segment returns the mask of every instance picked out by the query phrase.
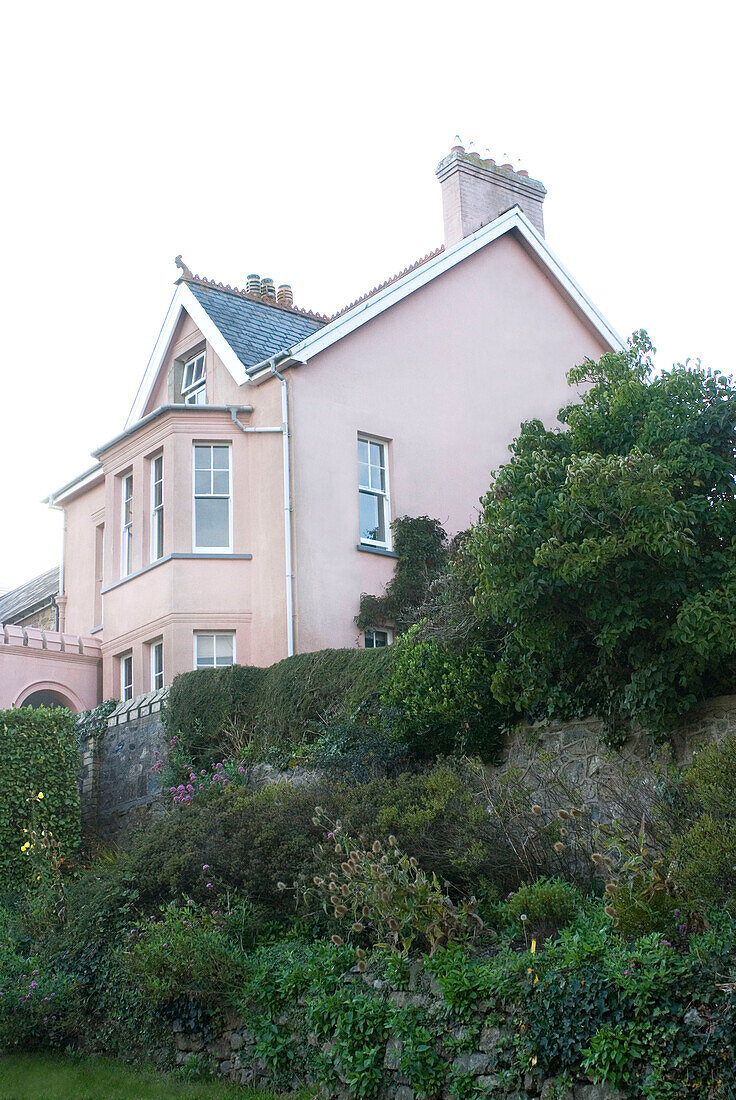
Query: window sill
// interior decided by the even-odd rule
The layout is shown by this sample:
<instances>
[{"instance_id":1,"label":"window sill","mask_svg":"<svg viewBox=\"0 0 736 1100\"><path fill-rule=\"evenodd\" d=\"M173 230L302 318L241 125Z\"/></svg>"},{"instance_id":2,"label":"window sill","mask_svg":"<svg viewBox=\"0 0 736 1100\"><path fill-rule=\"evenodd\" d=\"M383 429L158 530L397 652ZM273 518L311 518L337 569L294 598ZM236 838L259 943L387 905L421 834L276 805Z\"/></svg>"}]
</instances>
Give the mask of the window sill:
<instances>
[{"instance_id":1,"label":"window sill","mask_svg":"<svg viewBox=\"0 0 736 1100\"><path fill-rule=\"evenodd\" d=\"M192 553L173 553L155 561L102 589L100 594L104 594L172 560L252 560L252 554L225 553L219 552L194 552Z\"/></svg>"},{"instance_id":2,"label":"window sill","mask_svg":"<svg viewBox=\"0 0 736 1100\"><path fill-rule=\"evenodd\" d=\"M390 550L368 544L360 543L355 546L358 551L370 553L383 556L387 556L392 558L397 559L398 555L394 552Z\"/></svg>"}]
</instances>

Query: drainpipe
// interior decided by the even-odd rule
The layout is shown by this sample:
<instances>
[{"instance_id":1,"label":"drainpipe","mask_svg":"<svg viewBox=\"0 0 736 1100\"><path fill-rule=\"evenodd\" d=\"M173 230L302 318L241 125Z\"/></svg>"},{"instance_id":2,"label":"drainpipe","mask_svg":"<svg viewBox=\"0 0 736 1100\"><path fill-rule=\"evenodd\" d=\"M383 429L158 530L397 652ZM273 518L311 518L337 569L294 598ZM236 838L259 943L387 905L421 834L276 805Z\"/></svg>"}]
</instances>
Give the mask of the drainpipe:
<instances>
[{"instance_id":1,"label":"drainpipe","mask_svg":"<svg viewBox=\"0 0 736 1100\"><path fill-rule=\"evenodd\" d=\"M246 427L238 418L238 411L253 411L251 406L228 406L233 422L244 434L257 433L281 433L283 441L283 482L284 504L284 530L287 626L287 656L294 656L293 568L292 559L292 527L290 493L290 468L288 399L286 378L276 369L276 357L268 361L272 375L280 381L281 387L282 422L280 427Z\"/></svg>"},{"instance_id":2,"label":"drainpipe","mask_svg":"<svg viewBox=\"0 0 736 1100\"><path fill-rule=\"evenodd\" d=\"M289 440L288 399L286 378L276 369L276 361L274 357L270 362L271 373L279 380L281 387L283 458L284 527L287 631L287 656L294 656L293 568L292 563L292 529Z\"/></svg>"},{"instance_id":3,"label":"drainpipe","mask_svg":"<svg viewBox=\"0 0 736 1100\"><path fill-rule=\"evenodd\" d=\"M52 601L56 608L57 631L64 632L65 628L66 609L65 586L65 554L66 532L66 510L61 506L54 504L54 496L50 495L48 499L48 504L49 508L62 512L64 516L62 528L62 548L61 561L59 571L59 593L57 598Z\"/></svg>"}]
</instances>

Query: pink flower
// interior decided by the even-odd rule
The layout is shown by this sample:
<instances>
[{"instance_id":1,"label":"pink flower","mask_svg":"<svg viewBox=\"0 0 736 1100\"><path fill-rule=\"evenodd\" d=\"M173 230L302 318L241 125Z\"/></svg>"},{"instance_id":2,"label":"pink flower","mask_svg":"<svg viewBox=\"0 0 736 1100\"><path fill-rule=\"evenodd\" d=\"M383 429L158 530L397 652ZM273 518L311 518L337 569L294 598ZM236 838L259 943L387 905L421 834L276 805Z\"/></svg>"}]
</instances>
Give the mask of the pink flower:
<instances>
[{"instance_id":1,"label":"pink flower","mask_svg":"<svg viewBox=\"0 0 736 1100\"><path fill-rule=\"evenodd\" d=\"M202 868L205 871L209 869L209 865L208 864L204 864Z\"/></svg>"},{"instance_id":2,"label":"pink flower","mask_svg":"<svg viewBox=\"0 0 736 1100\"><path fill-rule=\"evenodd\" d=\"M206 888L212 888L212 883L207 883L206 886Z\"/></svg>"}]
</instances>

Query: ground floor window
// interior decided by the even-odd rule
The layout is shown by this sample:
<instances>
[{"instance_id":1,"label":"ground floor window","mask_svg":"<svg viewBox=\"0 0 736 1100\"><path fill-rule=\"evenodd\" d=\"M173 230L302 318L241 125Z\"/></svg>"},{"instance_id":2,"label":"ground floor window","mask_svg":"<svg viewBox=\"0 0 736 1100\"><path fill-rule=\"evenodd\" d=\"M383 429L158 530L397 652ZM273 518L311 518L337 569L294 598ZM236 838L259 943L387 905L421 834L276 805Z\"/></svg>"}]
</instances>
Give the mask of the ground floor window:
<instances>
[{"instance_id":1,"label":"ground floor window","mask_svg":"<svg viewBox=\"0 0 736 1100\"><path fill-rule=\"evenodd\" d=\"M385 647L391 644L393 640L393 636L391 630L366 630L364 636L364 644L365 648L380 648Z\"/></svg>"},{"instance_id":2,"label":"ground floor window","mask_svg":"<svg viewBox=\"0 0 736 1100\"><path fill-rule=\"evenodd\" d=\"M120 658L120 692L122 701L126 701L132 699L133 695L133 659L132 654L126 654Z\"/></svg>"},{"instance_id":3,"label":"ground floor window","mask_svg":"<svg viewBox=\"0 0 736 1100\"><path fill-rule=\"evenodd\" d=\"M163 641L158 641L151 644L150 648L151 664L151 690L157 690L164 687L163 645Z\"/></svg>"},{"instance_id":4,"label":"ground floor window","mask_svg":"<svg viewBox=\"0 0 736 1100\"><path fill-rule=\"evenodd\" d=\"M235 662L235 637L234 632L196 632L194 638L194 664L196 669L225 667L231 665Z\"/></svg>"}]
</instances>

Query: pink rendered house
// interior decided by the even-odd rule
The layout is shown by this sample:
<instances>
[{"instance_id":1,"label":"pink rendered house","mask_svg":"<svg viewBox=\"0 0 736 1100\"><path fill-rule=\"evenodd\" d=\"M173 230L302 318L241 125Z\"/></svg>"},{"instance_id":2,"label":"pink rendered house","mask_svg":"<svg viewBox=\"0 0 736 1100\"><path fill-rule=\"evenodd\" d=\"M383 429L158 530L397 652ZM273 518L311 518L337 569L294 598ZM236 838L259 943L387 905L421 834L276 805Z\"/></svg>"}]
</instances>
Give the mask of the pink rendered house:
<instances>
[{"instance_id":1,"label":"pink rendered house","mask_svg":"<svg viewBox=\"0 0 736 1100\"><path fill-rule=\"evenodd\" d=\"M396 516L425 514L439 519L451 534L467 526L522 420L537 416L551 426L569 395L565 372L579 360L621 347L621 340L550 250L543 237L543 186L526 175L457 147L439 165L445 228L444 245L329 319L296 308L289 288L251 275L243 292L194 275L177 259L183 273L124 431L94 451L95 465L47 499L65 511L65 547L54 632L10 625L0 628L0 706L19 705L41 684L77 709L111 696L125 699L162 688L184 670L236 663L266 665L298 651L391 643L390 630L359 635L354 621L361 592L380 593L393 569L390 523Z\"/></svg>"}]
</instances>

